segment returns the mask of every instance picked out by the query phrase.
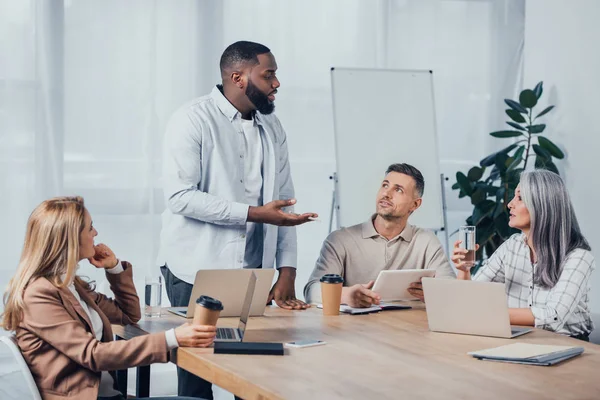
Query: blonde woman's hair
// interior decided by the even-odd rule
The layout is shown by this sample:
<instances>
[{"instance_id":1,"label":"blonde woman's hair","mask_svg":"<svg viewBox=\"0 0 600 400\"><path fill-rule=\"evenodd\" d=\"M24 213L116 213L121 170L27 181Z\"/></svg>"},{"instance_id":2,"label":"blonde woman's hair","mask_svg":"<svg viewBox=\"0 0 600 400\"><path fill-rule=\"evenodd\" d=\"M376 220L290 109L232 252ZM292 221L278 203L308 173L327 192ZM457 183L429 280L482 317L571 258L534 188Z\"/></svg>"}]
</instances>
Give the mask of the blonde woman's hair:
<instances>
[{"instance_id":1,"label":"blonde woman's hair","mask_svg":"<svg viewBox=\"0 0 600 400\"><path fill-rule=\"evenodd\" d=\"M58 287L63 287L69 284L72 280L76 280L87 288L87 284L75 276L79 255L80 234L84 228L85 207L83 197L57 197L45 201L35 208L28 220L23 249L16 273L10 281L8 288L4 295L4 301L5 309L2 315L2 324L5 329L11 331L16 330L23 316L25 290L30 283L39 278L45 278Z\"/></svg>"}]
</instances>

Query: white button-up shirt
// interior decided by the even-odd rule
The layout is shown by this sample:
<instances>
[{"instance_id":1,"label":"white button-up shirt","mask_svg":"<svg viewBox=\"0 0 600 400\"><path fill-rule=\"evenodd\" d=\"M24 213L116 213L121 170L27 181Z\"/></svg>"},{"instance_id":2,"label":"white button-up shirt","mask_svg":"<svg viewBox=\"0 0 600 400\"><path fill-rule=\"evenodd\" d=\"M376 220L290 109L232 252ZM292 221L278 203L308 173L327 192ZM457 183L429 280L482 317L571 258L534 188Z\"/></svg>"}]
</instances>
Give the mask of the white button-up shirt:
<instances>
[{"instance_id":1,"label":"white button-up shirt","mask_svg":"<svg viewBox=\"0 0 600 400\"><path fill-rule=\"evenodd\" d=\"M167 207L162 216L162 228L158 261L159 265L167 264L173 275L189 283L193 283L196 271L202 269L234 269L243 267L246 249L247 218L249 205L246 195L246 146L240 113L224 96L216 86L209 95L194 100L177 110L169 121L164 139L163 184ZM256 112L254 118L259 131L262 148L262 202L265 204L273 200L294 198L294 190L290 172L286 135L280 122L274 114L266 115ZM265 224L262 230L263 241L262 268L287 266L296 267L296 232L294 227L281 227ZM288 207L283 211L292 212L294 207Z\"/></svg>"},{"instance_id":2,"label":"white button-up shirt","mask_svg":"<svg viewBox=\"0 0 600 400\"><path fill-rule=\"evenodd\" d=\"M588 296L590 277L595 267L595 261L591 252L583 249L575 249L569 253L563 263L562 272L558 281L553 288L547 289L533 283L533 276L536 264L531 263L530 251L524 234L515 234L502 244L476 274L472 279L478 281L488 281L505 283L509 308L530 308L534 316L536 327L572 336L587 335L593 330L593 324L590 317L589 300Z\"/></svg>"}]
</instances>

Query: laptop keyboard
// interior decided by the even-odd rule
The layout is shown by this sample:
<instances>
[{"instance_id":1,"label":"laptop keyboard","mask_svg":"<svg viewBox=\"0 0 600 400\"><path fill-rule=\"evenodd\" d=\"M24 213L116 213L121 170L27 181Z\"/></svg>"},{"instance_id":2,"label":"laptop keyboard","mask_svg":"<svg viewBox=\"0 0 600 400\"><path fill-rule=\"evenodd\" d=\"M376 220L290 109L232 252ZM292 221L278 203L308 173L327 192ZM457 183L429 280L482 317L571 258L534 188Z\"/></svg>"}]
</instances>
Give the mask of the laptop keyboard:
<instances>
[{"instance_id":1,"label":"laptop keyboard","mask_svg":"<svg viewBox=\"0 0 600 400\"><path fill-rule=\"evenodd\" d=\"M216 339L236 339L235 330L231 328L217 328L216 335Z\"/></svg>"}]
</instances>

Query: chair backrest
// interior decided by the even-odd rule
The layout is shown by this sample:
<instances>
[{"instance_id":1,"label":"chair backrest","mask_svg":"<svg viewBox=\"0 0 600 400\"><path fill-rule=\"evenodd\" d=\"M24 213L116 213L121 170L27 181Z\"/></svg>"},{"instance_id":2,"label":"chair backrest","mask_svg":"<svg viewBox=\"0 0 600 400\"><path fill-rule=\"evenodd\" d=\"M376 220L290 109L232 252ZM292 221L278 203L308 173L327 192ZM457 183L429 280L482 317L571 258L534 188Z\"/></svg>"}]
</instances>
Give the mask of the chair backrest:
<instances>
[{"instance_id":1,"label":"chair backrest","mask_svg":"<svg viewBox=\"0 0 600 400\"><path fill-rule=\"evenodd\" d=\"M0 336L0 399L28 399L41 400L41 396L25 360L24 359L18 346L14 335L9 336Z\"/></svg>"}]
</instances>

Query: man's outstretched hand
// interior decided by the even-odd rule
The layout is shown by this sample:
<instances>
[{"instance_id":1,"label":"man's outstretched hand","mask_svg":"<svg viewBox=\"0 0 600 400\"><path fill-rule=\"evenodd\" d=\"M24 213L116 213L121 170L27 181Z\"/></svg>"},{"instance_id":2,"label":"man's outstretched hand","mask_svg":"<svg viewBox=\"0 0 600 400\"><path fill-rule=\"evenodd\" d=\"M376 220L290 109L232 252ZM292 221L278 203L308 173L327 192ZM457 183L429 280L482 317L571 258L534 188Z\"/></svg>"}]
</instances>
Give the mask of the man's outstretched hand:
<instances>
[{"instance_id":1,"label":"man's outstretched hand","mask_svg":"<svg viewBox=\"0 0 600 400\"><path fill-rule=\"evenodd\" d=\"M290 199L288 200L274 200L262 206L249 206L247 222L264 223L279 226L294 226L309 222L311 218L318 218L318 214L314 213L306 213L302 214L288 213L281 209L287 207L294 205L296 203L296 199Z\"/></svg>"}]
</instances>

